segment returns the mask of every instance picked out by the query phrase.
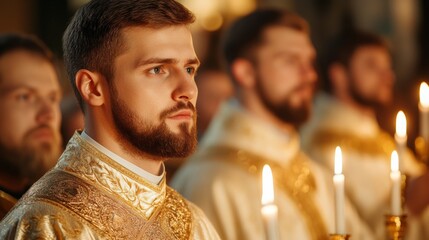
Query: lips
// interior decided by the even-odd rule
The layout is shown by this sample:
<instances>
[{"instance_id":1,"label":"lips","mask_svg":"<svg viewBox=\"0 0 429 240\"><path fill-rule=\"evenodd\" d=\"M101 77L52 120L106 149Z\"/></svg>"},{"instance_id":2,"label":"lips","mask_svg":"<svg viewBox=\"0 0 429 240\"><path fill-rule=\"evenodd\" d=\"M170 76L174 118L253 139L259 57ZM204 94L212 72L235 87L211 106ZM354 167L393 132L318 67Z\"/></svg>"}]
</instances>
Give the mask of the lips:
<instances>
[{"instance_id":1,"label":"lips","mask_svg":"<svg viewBox=\"0 0 429 240\"><path fill-rule=\"evenodd\" d=\"M47 127L39 127L41 128L37 128L31 131L30 134L31 136L40 139L52 139L54 136L53 130L51 128Z\"/></svg>"},{"instance_id":2,"label":"lips","mask_svg":"<svg viewBox=\"0 0 429 240\"><path fill-rule=\"evenodd\" d=\"M180 110L168 116L168 118L173 119L178 119L176 120L185 119L192 119L193 117L193 113L194 115L193 111L189 110Z\"/></svg>"}]
</instances>

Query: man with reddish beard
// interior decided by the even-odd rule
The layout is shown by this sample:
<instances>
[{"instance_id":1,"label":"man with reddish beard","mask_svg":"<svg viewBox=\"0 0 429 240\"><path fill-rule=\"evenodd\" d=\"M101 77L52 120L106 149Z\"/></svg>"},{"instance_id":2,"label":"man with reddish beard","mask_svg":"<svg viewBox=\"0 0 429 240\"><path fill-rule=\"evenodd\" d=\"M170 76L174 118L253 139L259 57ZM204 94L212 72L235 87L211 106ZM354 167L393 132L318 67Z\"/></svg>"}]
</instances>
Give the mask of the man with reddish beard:
<instances>
[{"instance_id":1,"label":"man with reddish beard","mask_svg":"<svg viewBox=\"0 0 429 240\"><path fill-rule=\"evenodd\" d=\"M61 97L61 91L54 63L52 54L43 43L33 37L15 34L0 34L0 111L2 115L0 119L0 220L4 216L29 187L51 168L55 165L61 151L61 141L59 130L61 115L59 109L59 104Z\"/></svg>"},{"instance_id":2,"label":"man with reddish beard","mask_svg":"<svg viewBox=\"0 0 429 240\"><path fill-rule=\"evenodd\" d=\"M194 15L175 0L93 0L78 10L66 30L63 37L64 59L71 82L84 113L85 127L82 132L76 132L69 142L56 167L37 182L33 186L10 213L0 223L0 238L35 239L56 239L61 238L84 239L219 239L217 234L201 210L166 185L166 174L163 161L170 159L187 157L194 150L196 145L195 106L198 91L194 79L199 62L194 49L189 25L194 21Z\"/></svg>"},{"instance_id":3,"label":"man with reddish beard","mask_svg":"<svg viewBox=\"0 0 429 240\"><path fill-rule=\"evenodd\" d=\"M334 203L332 187L332 178L318 165L310 161L300 149L297 129L308 117L311 109L313 93L317 77L313 64L316 54L309 37L309 30L305 20L293 13L280 10L267 9L255 11L233 23L224 39L224 52L230 75L236 90L233 98L221 107L201 141L197 152L189 159L172 180L172 186L203 209L223 239L237 239L255 240L266 239L266 231L261 213L261 202L262 188L261 174L264 164L269 164L273 171L274 179L275 203L278 208L278 239L295 239L306 240L329 239L329 233L334 233ZM373 239L351 207L347 205L347 230L355 239Z\"/></svg>"}]
</instances>

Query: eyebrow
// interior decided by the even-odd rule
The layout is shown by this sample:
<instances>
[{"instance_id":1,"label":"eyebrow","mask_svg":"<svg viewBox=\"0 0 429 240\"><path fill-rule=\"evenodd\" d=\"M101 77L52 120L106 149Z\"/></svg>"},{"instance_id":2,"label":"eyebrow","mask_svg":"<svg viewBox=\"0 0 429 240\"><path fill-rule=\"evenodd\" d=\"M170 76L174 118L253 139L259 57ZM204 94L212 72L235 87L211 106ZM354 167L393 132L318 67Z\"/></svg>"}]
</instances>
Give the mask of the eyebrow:
<instances>
[{"instance_id":1,"label":"eyebrow","mask_svg":"<svg viewBox=\"0 0 429 240\"><path fill-rule=\"evenodd\" d=\"M29 85L20 83L22 84L19 84L13 85L3 88L5 89L0 89L0 95L5 95L15 91L19 89L25 89L30 91L31 92L37 92L37 90L33 87ZM62 89L57 90L59 91L55 90L50 92L50 93L55 92L53 93L60 95L58 96L62 97L63 93Z\"/></svg>"},{"instance_id":2,"label":"eyebrow","mask_svg":"<svg viewBox=\"0 0 429 240\"><path fill-rule=\"evenodd\" d=\"M144 59L137 61L136 66L137 67L146 65L151 64L176 64L180 61L179 60L171 58L150 58L148 59ZM196 58L192 58L194 59L187 59L186 61L186 65L193 64L200 65L200 61Z\"/></svg>"}]
</instances>

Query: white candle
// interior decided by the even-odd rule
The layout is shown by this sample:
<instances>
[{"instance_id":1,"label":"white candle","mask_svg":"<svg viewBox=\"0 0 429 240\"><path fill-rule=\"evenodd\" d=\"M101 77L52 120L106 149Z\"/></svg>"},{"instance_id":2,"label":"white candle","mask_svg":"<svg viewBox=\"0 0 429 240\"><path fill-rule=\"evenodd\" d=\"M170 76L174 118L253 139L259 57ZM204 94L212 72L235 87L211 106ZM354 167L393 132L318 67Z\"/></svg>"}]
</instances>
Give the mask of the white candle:
<instances>
[{"instance_id":1,"label":"white candle","mask_svg":"<svg viewBox=\"0 0 429 240\"><path fill-rule=\"evenodd\" d=\"M429 87L427 83L423 82L422 82L420 86L420 99L419 103L420 117L420 136L425 140L425 144L428 144L429 140Z\"/></svg>"},{"instance_id":2,"label":"white candle","mask_svg":"<svg viewBox=\"0 0 429 240\"><path fill-rule=\"evenodd\" d=\"M393 151L391 155L391 171L390 176L392 184L391 201L391 214L396 216L401 215L401 173L399 170L399 164L398 155L396 151Z\"/></svg>"},{"instance_id":3,"label":"white candle","mask_svg":"<svg viewBox=\"0 0 429 240\"><path fill-rule=\"evenodd\" d=\"M274 201L274 195L273 178L271 168L266 163L263 168L262 177L262 199L261 197L262 208L261 209L262 217L266 234L268 240L275 240L279 239L278 225L277 218L278 213L278 209Z\"/></svg>"},{"instance_id":4,"label":"white candle","mask_svg":"<svg viewBox=\"0 0 429 240\"><path fill-rule=\"evenodd\" d=\"M398 152L399 162L399 170L402 169L402 164L404 152L406 148L407 136L407 124L405 115L403 111L399 111L396 118L396 131L395 135L396 147Z\"/></svg>"},{"instance_id":5,"label":"white candle","mask_svg":"<svg viewBox=\"0 0 429 240\"><path fill-rule=\"evenodd\" d=\"M345 200L344 186L345 178L342 172L342 157L341 148L337 146L335 152L335 164L334 169L335 169L333 178L335 194L335 218L336 234L346 234L345 227L345 216L344 212Z\"/></svg>"}]
</instances>

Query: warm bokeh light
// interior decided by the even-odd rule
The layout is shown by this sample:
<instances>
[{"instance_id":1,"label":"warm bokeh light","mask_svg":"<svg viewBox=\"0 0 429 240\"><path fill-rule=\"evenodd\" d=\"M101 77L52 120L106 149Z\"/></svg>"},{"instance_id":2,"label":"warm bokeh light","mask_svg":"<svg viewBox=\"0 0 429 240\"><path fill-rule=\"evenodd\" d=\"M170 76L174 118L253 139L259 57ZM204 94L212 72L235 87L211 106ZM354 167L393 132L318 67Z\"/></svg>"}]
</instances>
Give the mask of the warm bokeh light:
<instances>
[{"instance_id":1,"label":"warm bokeh light","mask_svg":"<svg viewBox=\"0 0 429 240\"><path fill-rule=\"evenodd\" d=\"M221 28L221 27L223 23L223 19L222 15L218 12L213 12L212 14L200 19L200 23L203 28L208 31L215 31Z\"/></svg>"},{"instance_id":2,"label":"warm bokeh light","mask_svg":"<svg viewBox=\"0 0 429 240\"><path fill-rule=\"evenodd\" d=\"M245 14L249 13L257 7L256 2L255 0L235 0L231 1L226 1L227 7L232 13L233 14L237 16L245 15Z\"/></svg>"},{"instance_id":3,"label":"warm bokeh light","mask_svg":"<svg viewBox=\"0 0 429 240\"><path fill-rule=\"evenodd\" d=\"M261 201L262 205L264 205L269 204L274 202L274 195L273 178L271 169L269 165L265 164L263 168L262 177L262 197Z\"/></svg>"},{"instance_id":4,"label":"warm bokeh light","mask_svg":"<svg viewBox=\"0 0 429 240\"><path fill-rule=\"evenodd\" d=\"M391 155L391 171L394 172L400 171L399 170L399 161L398 154L396 150L394 150Z\"/></svg>"},{"instance_id":5,"label":"warm bokeh light","mask_svg":"<svg viewBox=\"0 0 429 240\"><path fill-rule=\"evenodd\" d=\"M398 137L405 138L407 135L407 124L405 115L403 111L399 111L396 118L396 133Z\"/></svg>"},{"instance_id":6,"label":"warm bokeh light","mask_svg":"<svg viewBox=\"0 0 429 240\"><path fill-rule=\"evenodd\" d=\"M423 108L429 108L429 87L427 83L426 82L422 82L420 86L420 103Z\"/></svg>"},{"instance_id":7,"label":"warm bokeh light","mask_svg":"<svg viewBox=\"0 0 429 240\"><path fill-rule=\"evenodd\" d=\"M342 152L340 147L338 145L335 150L335 158L334 165L335 163L334 170L335 174L342 174Z\"/></svg>"}]
</instances>

